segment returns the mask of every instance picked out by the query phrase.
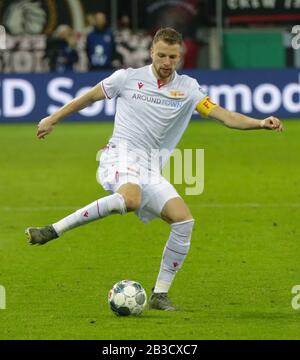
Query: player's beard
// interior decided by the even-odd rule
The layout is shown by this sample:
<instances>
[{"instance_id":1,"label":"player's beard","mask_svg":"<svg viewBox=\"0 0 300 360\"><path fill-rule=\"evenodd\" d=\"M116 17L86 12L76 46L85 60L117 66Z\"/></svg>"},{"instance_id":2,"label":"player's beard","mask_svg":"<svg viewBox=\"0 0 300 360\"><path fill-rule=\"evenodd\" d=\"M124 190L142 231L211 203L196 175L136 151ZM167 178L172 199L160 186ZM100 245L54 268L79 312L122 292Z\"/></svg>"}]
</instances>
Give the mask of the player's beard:
<instances>
[{"instance_id":1,"label":"player's beard","mask_svg":"<svg viewBox=\"0 0 300 360\"><path fill-rule=\"evenodd\" d=\"M170 77L171 77L172 73L172 69L166 69L160 68L159 70L159 74L162 79L166 79Z\"/></svg>"},{"instance_id":2,"label":"player's beard","mask_svg":"<svg viewBox=\"0 0 300 360\"><path fill-rule=\"evenodd\" d=\"M153 65L157 74L161 80L165 80L169 78L171 78L171 77L174 72L174 70L172 68L168 69L164 69L161 67L157 68L154 63Z\"/></svg>"}]
</instances>

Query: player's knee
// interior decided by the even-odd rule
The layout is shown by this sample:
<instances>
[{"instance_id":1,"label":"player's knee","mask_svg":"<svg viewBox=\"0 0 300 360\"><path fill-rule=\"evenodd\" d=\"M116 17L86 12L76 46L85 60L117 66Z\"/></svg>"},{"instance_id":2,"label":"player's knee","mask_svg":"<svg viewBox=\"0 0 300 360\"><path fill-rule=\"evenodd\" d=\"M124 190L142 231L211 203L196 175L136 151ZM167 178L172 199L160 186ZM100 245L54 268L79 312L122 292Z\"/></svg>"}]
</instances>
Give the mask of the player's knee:
<instances>
[{"instance_id":1,"label":"player's knee","mask_svg":"<svg viewBox=\"0 0 300 360\"><path fill-rule=\"evenodd\" d=\"M129 197L125 197L125 202L127 210L128 211L133 211L139 208L141 204L141 200L140 196L127 196Z\"/></svg>"},{"instance_id":2,"label":"player's knee","mask_svg":"<svg viewBox=\"0 0 300 360\"><path fill-rule=\"evenodd\" d=\"M125 203L125 204L127 211L133 211L137 209L141 206L141 192L139 186L134 184L126 184L120 188L118 192L123 196Z\"/></svg>"},{"instance_id":3,"label":"player's knee","mask_svg":"<svg viewBox=\"0 0 300 360\"><path fill-rule=\"evenodd\" d=\"M177 214L172 217L171 221L172 225L174 223L178 223L188 221L193 221L191 220L195 221L194 220L191 214Z\"/></svg>"},{"instance_id":4,"label":"player's knee","mask_svg":"<svg viewBox=\"0 0 300 360\"><path fill-rule=\"evenodd\" d=\"M194 219L193 218L193 217L190 210L186 204L184 203L182 199L178 197L170 200L166 203L162 210L161 215L162 219L171 224L186 221Z\"/></svg>"}]
</instances>

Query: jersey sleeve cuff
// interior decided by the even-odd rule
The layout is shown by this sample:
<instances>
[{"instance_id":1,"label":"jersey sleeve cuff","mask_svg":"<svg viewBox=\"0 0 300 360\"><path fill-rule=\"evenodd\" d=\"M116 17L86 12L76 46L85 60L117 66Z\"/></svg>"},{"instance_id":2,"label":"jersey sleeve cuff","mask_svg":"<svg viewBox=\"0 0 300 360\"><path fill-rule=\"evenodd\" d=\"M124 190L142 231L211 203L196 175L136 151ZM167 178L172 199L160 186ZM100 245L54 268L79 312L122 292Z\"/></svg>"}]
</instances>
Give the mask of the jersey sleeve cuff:
<instances>
[{"instance_id":1,"label":"jersey sleeve cuff","mask_svg":"<svg viewBox=\"0 0 300 360\"><path fill-rule=\"evenodd\" d=\"M104 94L107 99L111 99L111 98L108 94L103 83L103 81L100 82L100 83L102 90Z\"/></svg>"}]
</instances>

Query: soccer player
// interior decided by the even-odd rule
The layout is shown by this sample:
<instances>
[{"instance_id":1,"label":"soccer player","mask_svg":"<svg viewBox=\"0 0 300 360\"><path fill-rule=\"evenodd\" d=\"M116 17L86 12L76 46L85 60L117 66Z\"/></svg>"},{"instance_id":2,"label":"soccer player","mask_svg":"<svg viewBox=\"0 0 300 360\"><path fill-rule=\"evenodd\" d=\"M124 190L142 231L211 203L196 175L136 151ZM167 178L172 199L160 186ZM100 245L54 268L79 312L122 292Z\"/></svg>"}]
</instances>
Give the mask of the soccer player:
<instances>
[{"instance_id":1,"label":"soccer player","mask_svg":"<svg viewBox=\"0 0 300 360\"><path fill-rule=\"evenodd\" d=\"M97 178L103 188L111 194L99 199L52 224L42 227L29 227L26 233L31 244L44 244L53 239L60 237L66 231L94 220L103 218L114 213L124 214L134 210L142 221L147 222L156 216L170 224L170 234L165 246L156 283L149 300L149 308L164 310L177 310L168 297L168 292L176 273L180 269L189 250L194 220L189 208L171 184L162 177L159 170L150 168L146 158L152 149L173 151L185 130L195 109L202 115L216 119L228 127L236 129L266 129L282 131L283 127L279 119L271 116L263 120L258 120L235 112L231 112L213 103L194 78L184 75L179 75L175 70L181 59L182 36L172 28L161 28L154 36L151 51L152 64L136 69L119 70L103 80L83 95L76 98L51 115L41 120L38 125L37 138L42 139L52 131L54 126L65 117L86 107L96 101L117 97L115 121L113 133L107 145L103 150L100 159L100 165L97 172ZM153 178L148 175L154 175L157 181L147 181Z\"/></svg>"}]
</instances>

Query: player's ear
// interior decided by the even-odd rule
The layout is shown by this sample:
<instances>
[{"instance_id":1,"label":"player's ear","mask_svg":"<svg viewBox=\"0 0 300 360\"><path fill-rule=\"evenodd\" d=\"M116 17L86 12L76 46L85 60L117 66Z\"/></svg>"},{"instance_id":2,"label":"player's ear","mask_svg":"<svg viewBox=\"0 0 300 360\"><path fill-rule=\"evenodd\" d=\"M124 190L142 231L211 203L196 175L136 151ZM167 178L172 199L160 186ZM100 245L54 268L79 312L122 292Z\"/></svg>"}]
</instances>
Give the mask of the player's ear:
<instances>
[{"instance_id":1,"label":"player's ear","mask_svg":"<svg viewBox=\"0 0 300 360\"><path fill-rule=\"evenodd\" d=\"M150 56L153 61L153 55L154 51L153 46L151 46L150 51Z\"/></svg>"}]
</instances>

